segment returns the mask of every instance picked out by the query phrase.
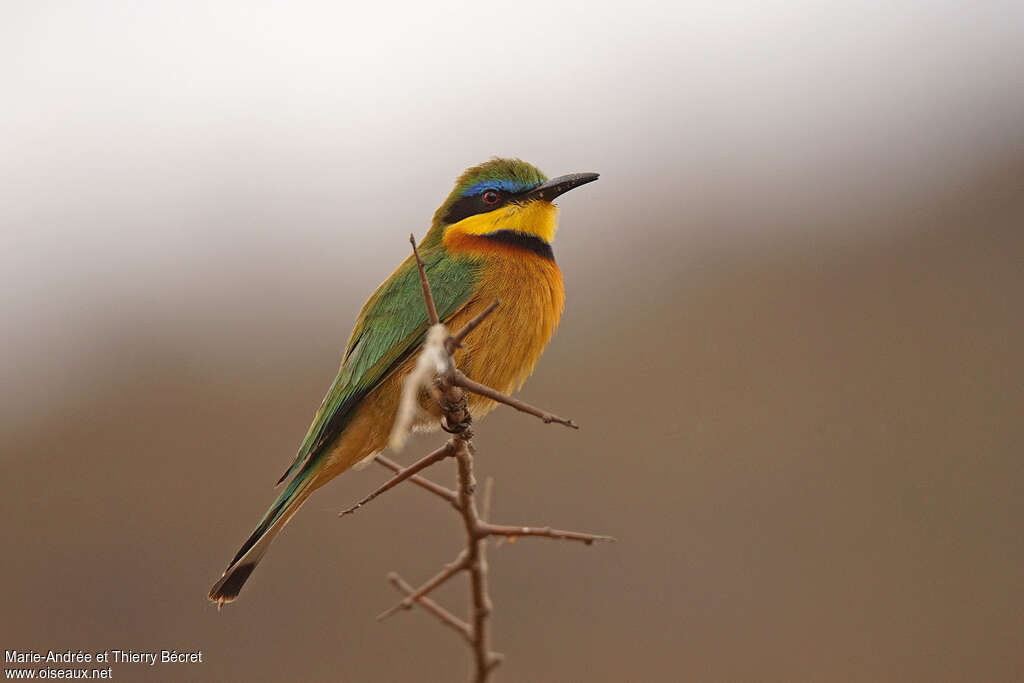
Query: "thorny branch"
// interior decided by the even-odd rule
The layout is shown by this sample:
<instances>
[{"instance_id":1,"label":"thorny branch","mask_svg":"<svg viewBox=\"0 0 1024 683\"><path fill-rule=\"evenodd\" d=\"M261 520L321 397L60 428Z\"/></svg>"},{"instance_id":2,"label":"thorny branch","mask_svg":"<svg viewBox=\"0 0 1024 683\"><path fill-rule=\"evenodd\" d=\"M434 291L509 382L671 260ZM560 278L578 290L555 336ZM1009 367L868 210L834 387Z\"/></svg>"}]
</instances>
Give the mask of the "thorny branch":
<instances>
[{"instance_id":1,"label":"thorny branch","mask_svg":"<svg viewBox=\"0 0 1024 683\"><path fill-rule=\"evenodd\" d=\"M408 480L448 502L460 513L466 533L466 546L452 562L418 588L407 583L396 573L389 574L388 581L406 597L377 617L381 620L417 605L460 634L472 650L473 668L471 680L480 683L487 681L495 667L502 661L502 655L490 649L489 618L493 608L488 589L487 540L492 537L513 539L529 536L578 541L588 545L598 541L614 541L613 537L541 527L498 525L489 522L492 480L486 481L482 516L476 506L471 419L467 406L467 392L484 396L550 423L555 422L578 430L575 423L471 380L456 368L453 355L464 339L498 307L500 302L495 301L453 335L440 323L424 266L417 249L414 237L410 236L431 327L416 366L407 379L391 438L392 447L401 448L418 408L417 400L421 390L425 390L439 403L442 413L442 425L452 436L444 446L405 468L379 454L374 460L393 472L394 476L340 515L350 513L403 481ZM471 616L467 623L428 597L431 592L464 570L470 577ZM457 487L454 491L424 477L418 473L447 457L455 457L457 466Z\"/></svg>"},{"instance_id":2,"label":"thorny branch","mask_svg":"<svg viewBox=\"0 0 1024 683\"><path fill-rule=\"evenodd\" d=\"M537 417L546 423L558 423L576 429L580 428L570 419L566 419L537 408L518 399L501 393L485 385L476 382L454 369L452 382L456 385L473 393L487 397L510 406L520 411Z\"/></svg>"},{"instance_id":3,"label":"thorny branch","mask_svg":"<svg viewBox=\"0 0 1024 683\"><path fill-rule=\"evenodd\" d=\"M349 508L341 512L339 517L354 512L365 504L403 481L412 477L418 472L441 460L454 454L454 444L448 443L415 463L397 472L395 476Z\"/></svg>"}]
</instances>

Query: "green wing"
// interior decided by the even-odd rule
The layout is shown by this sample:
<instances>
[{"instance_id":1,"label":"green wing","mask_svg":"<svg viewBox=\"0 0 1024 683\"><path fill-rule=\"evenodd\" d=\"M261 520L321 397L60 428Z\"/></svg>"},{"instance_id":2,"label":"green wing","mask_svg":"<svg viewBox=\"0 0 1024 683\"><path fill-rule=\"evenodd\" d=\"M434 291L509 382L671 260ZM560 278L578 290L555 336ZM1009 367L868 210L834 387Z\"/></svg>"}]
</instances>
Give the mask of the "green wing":
<instances>
[{"instance_id":1,"label":"green wing","mask_svg":"<svg viewBox=\"0 0 1024 683\"><path fill-rule=\"evenodd\" d=\"M276 524L288 514L315 476L331 443L346 427L360 402L422 345L429 325L415 261L410 257L378 289L363 307L349 343L339 372L318 410L293 463L281 478L280 483L297 471L296 475L279 495L232 561L221 580L211 591L211 600L233 599L266 549L266 544L259 545L264 538L271 538ZM439 316L446 321L470 299L476 287L477 272L473 262L452 259L440 244L421 249ZM242 561L251 552L257 553L247 561Z\"/></svg>"},{"instance_id":2,"label":"green wing","mask_svg":"<svg viewBox=\"0 0 1024 683\"><path fill-rule=\"evenodd\" d=\"M310 466L344 429L359 403L422 345L429 324L417 268L411 255L377 290L364 305L348 344L340 370L317 412L293 463L277 483L284 481L304 462L310 461ZM448 319L466 303L474 292L477 280L477 270L472 262L453 258L440 245L421 251L439 317L443 320Z\"/></svg>"}]
</instances>

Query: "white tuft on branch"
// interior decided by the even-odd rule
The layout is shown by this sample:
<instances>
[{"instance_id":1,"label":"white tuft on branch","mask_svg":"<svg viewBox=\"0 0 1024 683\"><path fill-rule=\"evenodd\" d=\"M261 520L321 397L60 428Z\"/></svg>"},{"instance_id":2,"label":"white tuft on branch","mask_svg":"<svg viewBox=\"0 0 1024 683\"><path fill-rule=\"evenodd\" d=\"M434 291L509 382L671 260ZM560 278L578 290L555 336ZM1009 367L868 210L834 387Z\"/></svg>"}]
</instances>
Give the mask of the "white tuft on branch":
<instances>
[{"instance_id":1,"label":"white tuft on branch","mask_svg":"<svg viewBox=\"0 0 1024 683\"><path fill-rule=\"evenodd\" d=\"M414 367L404 382L396 416L389 439L389 447L396 452L401 451L405 444L414 422L420 411L419 396L421 390L432 388L434 376L446 374L449 366L449 356L444 343L449 337L449 332L443 324L438 323L431 326L428 331L426 340Z\"/></svg>"}]
</instances>

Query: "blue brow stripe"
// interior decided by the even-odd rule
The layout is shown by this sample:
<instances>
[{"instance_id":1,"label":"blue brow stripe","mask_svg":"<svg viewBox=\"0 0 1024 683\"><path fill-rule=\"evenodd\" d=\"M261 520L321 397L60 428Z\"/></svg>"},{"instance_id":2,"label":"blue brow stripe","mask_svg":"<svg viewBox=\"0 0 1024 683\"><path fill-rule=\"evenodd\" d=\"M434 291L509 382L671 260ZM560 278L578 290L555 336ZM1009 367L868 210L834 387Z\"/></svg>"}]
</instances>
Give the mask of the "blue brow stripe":
<instances>
[{"instance_id":1,"label":"blue brow stripe","mask_svg":"<svg viewBox=\"0 0 1024 683\"><path fill-rule=\"evenodd\" d=\"M478 182L470 186L463 191L463 196L470 196L478 194L486 190L499 190L512 193L522 192L530 189L534 185L517 181L500 179L494 180L486 180Z\"/></svg>"}]
</instances>

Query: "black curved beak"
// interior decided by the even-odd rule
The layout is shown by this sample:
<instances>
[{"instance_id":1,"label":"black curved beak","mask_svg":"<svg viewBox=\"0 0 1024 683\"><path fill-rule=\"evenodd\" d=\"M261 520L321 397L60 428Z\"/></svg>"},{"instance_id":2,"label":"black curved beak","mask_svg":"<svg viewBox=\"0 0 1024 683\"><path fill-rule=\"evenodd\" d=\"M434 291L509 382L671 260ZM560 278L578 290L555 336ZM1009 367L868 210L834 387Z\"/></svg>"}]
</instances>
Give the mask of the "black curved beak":
<instances>
[{"instance_id":1,"label":"black curved beak","mask_svg":"<svg viewBox=\"0 0 1024 683\"><path fill-rule=\"evenodd\" d=\"M587 172L589 173L574 173L550 179L527 193L524 198L526 201L536 200L549 202L568 191L580 186L595 181L600 177L598 173Z\"/></svg>"}]
</instances>

